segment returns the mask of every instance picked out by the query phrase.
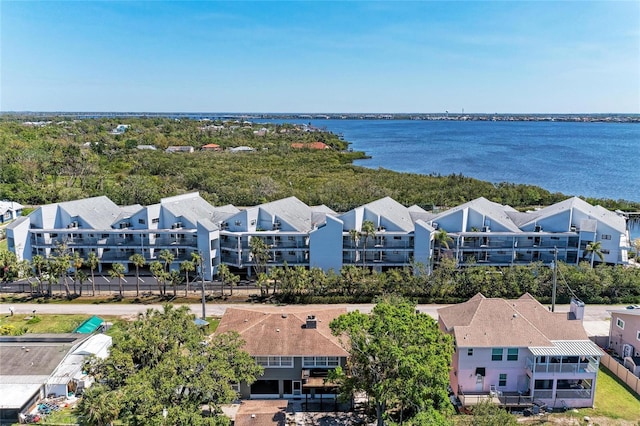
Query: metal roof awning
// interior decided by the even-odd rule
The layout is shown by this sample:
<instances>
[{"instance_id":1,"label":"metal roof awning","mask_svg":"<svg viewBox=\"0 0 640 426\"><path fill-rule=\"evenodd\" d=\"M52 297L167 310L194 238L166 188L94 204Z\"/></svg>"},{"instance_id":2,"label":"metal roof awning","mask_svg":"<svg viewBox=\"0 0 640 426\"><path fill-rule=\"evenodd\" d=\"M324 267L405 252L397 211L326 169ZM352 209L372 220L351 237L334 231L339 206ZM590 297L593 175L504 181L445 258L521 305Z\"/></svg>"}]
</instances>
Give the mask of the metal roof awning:
<instances>
[{"instance_id":1,"label":"metal roof awning","mask_svg":"<svg viewBox=\"0 0 640 426\"><path fill-rule=\"evenodd\" d=\"M101 326L104 321L103 319L97 316L93 316L86 320L79 326L74 330L74 333L86 334L90 334L97 330Z\"/></svg>"},{"instance_id":2,"label":"metal roof awning","mask_svg":"<svg viewBox=\"0 0 640 426\"><path fill-rule=\"evenodd\" d=\"M545 347L530 347L528 348L534 356L603 356L603 351L590 340L580 340L578 341L551 341L555 346Z\"/></svg>"}]
</instances>

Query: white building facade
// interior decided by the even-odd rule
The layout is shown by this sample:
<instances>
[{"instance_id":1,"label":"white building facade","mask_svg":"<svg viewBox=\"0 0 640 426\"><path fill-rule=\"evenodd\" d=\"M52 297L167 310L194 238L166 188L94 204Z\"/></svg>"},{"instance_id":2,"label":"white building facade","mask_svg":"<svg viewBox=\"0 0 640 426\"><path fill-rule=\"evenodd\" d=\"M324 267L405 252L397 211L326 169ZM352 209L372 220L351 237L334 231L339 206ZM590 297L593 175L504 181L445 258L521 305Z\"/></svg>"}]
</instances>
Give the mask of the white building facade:
<instances>
[{"instance_id":1,"label":"white building facade","mask_svg":"<svg viewBox=\"0 0 640 426\"><path fill-rule=\"evenodd\" d=\"M557 256L560 261L575 265L582 260L600 262L600 258L587 252L591 242L600 242L603 263L626 264L629 239L625 218L603 208L575 198L532 212L523 212L480 198L435 215L417 206L406 207L387 196L339 215L325 206L308 206L294 196L241 210L231 205L214 207L195 193L162 198L160 203L148 206L135 205L119 207L105 196L41 206L27 216L19 218L7 227L8 247L21 259L31 259L36 255L47 257L54 255L61 247L86 259L91 251L100 259L99 269L109 268L113 263L123 263L127 272L132 266L129 261L131 254L140 253L148 263L157 259L161 250L168 250L175 256L171 267L177 269L182 261L191 259L192 253L198 253L203 261L203 276L207 281L216 275L218 265L224 263L238 272L251 276L254 263L250 248L251 238L262 238L269 252L267 268L286 265L337 271L347 265L363 266L377 271L422 265L418 270L431 273L436 252L454 258L459 266L487 265L506 266L541 261L548 264ZM444 229L449 237L448 248L438 246L433 237ZM372 223L374 232L368 234L361 232L364 222Z\"/></svg>"}]
</instances>

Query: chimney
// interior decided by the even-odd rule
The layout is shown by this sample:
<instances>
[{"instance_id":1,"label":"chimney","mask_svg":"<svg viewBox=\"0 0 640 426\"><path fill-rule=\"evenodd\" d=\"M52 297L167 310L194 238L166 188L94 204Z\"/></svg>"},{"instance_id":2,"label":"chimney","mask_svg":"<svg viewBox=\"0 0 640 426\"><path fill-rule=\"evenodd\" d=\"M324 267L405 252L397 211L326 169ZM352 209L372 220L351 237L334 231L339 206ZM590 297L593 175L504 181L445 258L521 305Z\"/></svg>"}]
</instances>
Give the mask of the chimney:
<instances>
[{"instance_id":1,"label":"chimney","mask_svg":"<svg viewBox=\"0 0 640 426\"><path fill-rule=\"evenodd\" d=\"M306 328L309 329L316 329L317 327L317 321L315 315L308 315L306 321Z\"/></svg>"},{"instance_id":2,"label":"chimney","mask_svg":"<svg viewBox=\"0 0 640 426\"><path fill-rule=\"evenodd\" d=\"M582 321L584 316L584 312L585 306L584 302L580 301L580 300L575 298L571 298L570 305L570 306L571 319L575 320L579 320Z\"/></svg>"}]
</instances>

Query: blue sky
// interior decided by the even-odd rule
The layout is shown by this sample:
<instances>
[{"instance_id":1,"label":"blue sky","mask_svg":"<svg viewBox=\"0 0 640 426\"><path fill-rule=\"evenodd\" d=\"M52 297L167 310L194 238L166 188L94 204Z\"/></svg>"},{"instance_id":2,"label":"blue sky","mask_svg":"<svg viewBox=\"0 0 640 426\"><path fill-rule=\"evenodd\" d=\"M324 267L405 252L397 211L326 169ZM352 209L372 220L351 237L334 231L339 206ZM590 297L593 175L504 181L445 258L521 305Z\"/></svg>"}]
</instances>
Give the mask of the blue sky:
<instances>
[{"instance_id":1,"label":"blue sky","mask_svg":"<svg viewBox=\"0 0 640 426\"><path fill-rule=\"evenodd\" d=\"M429 112L459 111L483 113L603 113L607 112L640 113L640 1L475 1L471 2L399 1L258 1L172 1L32 1L2 0L0 7L0 110L40 111L269 112Z\"/></svg>"}]
</instances>

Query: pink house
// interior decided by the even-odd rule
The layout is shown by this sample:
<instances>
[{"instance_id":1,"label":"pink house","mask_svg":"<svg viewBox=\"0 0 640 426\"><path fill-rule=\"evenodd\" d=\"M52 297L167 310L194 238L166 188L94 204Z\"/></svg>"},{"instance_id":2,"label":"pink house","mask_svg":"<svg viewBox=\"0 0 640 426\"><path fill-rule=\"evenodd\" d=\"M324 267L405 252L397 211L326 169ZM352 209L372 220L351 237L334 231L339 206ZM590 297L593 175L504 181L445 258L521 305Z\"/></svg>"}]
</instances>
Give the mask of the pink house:
<instances>
[{"instance_id":1,"label":"pink house","mask_svg":"<svg viewBox=\"0 0 640 426\"><path fill-rule=\"evenodd\" d=\"M572 301L571 312L553 313L527 293L515 301L496 298L487 298L479 293L467 302L438 309L439 325L442 331L453 335L456 347L450 374L451 386L463 406L473 405L487 398L508 408L523 408L535 404L553 407L593 407L599 361L603 352L587 336L582 324L584 305L579 301Z\"/></svg>"}]
</instances>

